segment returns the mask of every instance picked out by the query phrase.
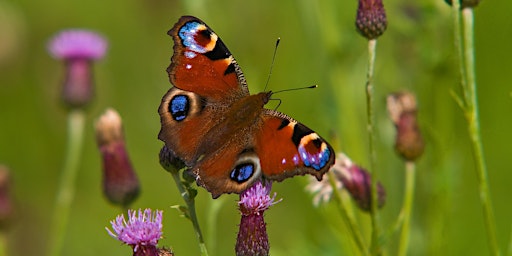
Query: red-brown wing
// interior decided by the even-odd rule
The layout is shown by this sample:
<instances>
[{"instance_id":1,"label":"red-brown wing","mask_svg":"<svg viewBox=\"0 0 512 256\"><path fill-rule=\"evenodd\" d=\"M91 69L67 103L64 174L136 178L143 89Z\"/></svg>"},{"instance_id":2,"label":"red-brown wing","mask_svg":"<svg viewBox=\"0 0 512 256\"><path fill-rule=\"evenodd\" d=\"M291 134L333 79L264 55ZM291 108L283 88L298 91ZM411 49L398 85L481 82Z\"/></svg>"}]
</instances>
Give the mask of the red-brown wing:
<instances>
[{"instance_id":1,"label":"red-brown wing","mask_svg":"<svg viewBox=\"0 0 512 256\"><path fill-rule=\"evenodd\" d=\"M281 181L286 178L296 175L310 174L315 176L319 181L334 163L335 153L331 146L322 138L316 133L304 125L281 113L276 111L265 109L263 116L263 122L261 128L255 136L256 152L260 159L261 163L262 175L267 178L273 180Z\"/></svg>"},{"instance_id":2,"label":"red-brown wing","mask_svg":"<svg viewBox=\"0 0 512 256\"><path fill-rule=\"evenodd\" d=\"M195 17L183 16L168 33L174 39L174 52L171 63L167 70L169 74L170 81L174 85L162 99L159 109L161 120L161 128L159 137L174 154L190 166L200 157L198 151L208 132L226 117L223 110L236 101L249 95L245 79L240 68L227 48L218 36L203 22Z\"/></svg>"},{"instance_id":3,"label":"red-brown wing","mask_svg":"<svg viewBox=\"0 0 512 256\"><path fill-rule=\"evenodd\" d=\"M171 63L167 70L169 74L170 82L175 86L183 90L193 92L212 101L223 101L231 97L239 97L249 95L245 79L239 66L227 48L219 37L204 22L197 18L190 16L183 16L168 33L174 39L174 52Z\"/></svg>"}]
</instances>

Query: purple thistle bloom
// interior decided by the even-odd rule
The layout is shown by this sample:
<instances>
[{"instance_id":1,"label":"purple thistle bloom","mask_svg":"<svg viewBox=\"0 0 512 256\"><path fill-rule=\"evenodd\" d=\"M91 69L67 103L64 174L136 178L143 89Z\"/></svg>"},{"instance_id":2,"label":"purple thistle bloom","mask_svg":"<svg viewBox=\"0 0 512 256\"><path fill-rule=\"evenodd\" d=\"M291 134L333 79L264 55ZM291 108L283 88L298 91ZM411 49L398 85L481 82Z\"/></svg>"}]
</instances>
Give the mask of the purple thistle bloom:
<instances>
[{"instance_id":1,"label":"purple thistle bloom","mask_svg":"<svg viewBox=\"0 0 512 256\"><path fill-rule=\"evenodd\" d=\"M235 247L236 255L269 255L269 249L268 236L266 230L266 224L263 217L263 213L271 206L281 201L282 200L275 201L276 193L270 198L271 183L267 181L264 185L259 181L252 186L240 195L239 208L242 215L236 245Z\"/></svg>"},{"instance_id":2,"label":"purple thistle bloom","mask_svg":"<svg viewBox=\"0 0 512 256\"><path fill-rule=\"evenodd\" d=\"M65 59L80 58L92 60L102 59L105 54L108 45L106 40L103 37L96 33L88 30L70 29L72 30L65 30L53 37L48 46L48 49L51 55L56 59Z\"/></svg>"},{"instance_id":3,"label":"purple thistle bloom","mask_svg":"<svg viewBox=\"0 0 512 256\"><path fill-rule=\"evenodd\" d=\"M64 60L66 70L62 94L63 101L69 106L73 108L79 108L83 107L89 103L94 95L93 78L91 65L93 61L104 57L107 47L107 41L100 35L90 31L84 30L65 30L53 37L48 44L48 52L56 59Z\"/></svg>"},{"instance_id":4,"label":"purple thistle bloom","mask_svg":"<svg viewBox=\"0 0 512 256\"><path fill-rule=\"evenodd\" d=\"M137 211L133 210L128 210L128 222L122 214L117 216L116 219L110 222L114 231L113 232L107 228L106 229L109 235L128 245L132 246L134 254L132 255L158 255L158 250L156 247L158 241L162 236L162 211L157 210L152 214L151 209L145 209L143 213L141 209Z\"/></svg>"}]
</instances>

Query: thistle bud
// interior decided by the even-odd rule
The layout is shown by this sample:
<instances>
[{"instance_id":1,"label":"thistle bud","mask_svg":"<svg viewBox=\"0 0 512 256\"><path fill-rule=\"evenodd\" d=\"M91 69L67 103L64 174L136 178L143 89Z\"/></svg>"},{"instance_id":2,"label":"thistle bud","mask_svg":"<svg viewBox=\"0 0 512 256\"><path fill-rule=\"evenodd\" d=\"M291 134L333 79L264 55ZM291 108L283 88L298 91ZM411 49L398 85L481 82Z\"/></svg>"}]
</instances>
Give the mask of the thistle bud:
<instances>
[{"instance_id":1,"label":"thistle bud","mask_svg":"<svg viewBox=\"0 0 512 256\"><path fill-rule=\"evenodd\" d=\"M174 152L164 145L161 150L159 156L160 163L162 167L166 170L170 172L177 172L181 169L185 167L185 165L183 161L176 156Z\"/></svg>"},{"instance_id":2,"label":"thistle bud","mask_svg":"<svg viewBox=\"0 0 512 256\"><path fill-rule=\"evenodd\" d=\"M270 245L269 247L268 236L266 230L266 224L263 217L263 213L271 206L281 201L275 201L276 194L274 193L273 197L270 197L271 186L270 182L263 184L259 181L251 187L240 194L239 208L241 213L241 219L235 250L237 256L246 256L253 255L264 256L269 255Z\"/></svg>"},{"instance_id":3,"label":"thistle bud","mask_svg":"<svg viewBox=\"0 0 512 256\"><path fill-rule=\"evenodd\" d=\"M392 94L387 97L387 103L388 111L392 120L395 125L397 132L395 143L395 149L398 154L407 161L414 161L423 154L424 148L424 142L417 123L417 111L416 100L413 94L405 92L401 92L399 93Z\"/></svg>"},{"instance_id":4,"label":"thistle bud","mask_svg":"<svg viewBox=\"0 0 512 256\"><path fill-rule=\"evenodd\" d=\"M106 197L111 203L120 205L126 207L135 200L139 193L139 182L131 163L125 145L124 136L122 128L122 120L118 113L112 109L107 109L105 113L96 121L96 138L103 162L103 190Z\"/></svg>"},{"instance_id":5,"label":"thistle bud","mask_svg":"<svg viewBox=\"0 0 512 256\"><path fill-rule=\"evenodd\" d=\"M340 153L337 157L335 163L330 170L334 174L336 187L337 190L345 188L351 196L362 210L367 211L371 211L371 189L372 183L370 174L362 168L356 165L344 154ZM313 201L314 205L319 205L320 203L329 201L333 193L333 189L329 180L329 175L319 182L312 179L307 188L311 193L315 194ZM385 204L386 194L384 187L379 183L377 184L378 206L380 208Z\"/></svg>"},{"instance_id":6,"label":"thistle bud","mask_svg":"<svg viewBox=\"0 0 512 256\"><path fill-rule=\"evenodd\" d=\"M365 37L370 40L375 39L384 33L387 27L387 22L386 13L383 5L382 0L359 0L355 25L359 33Z\"/></svg>"},{"instance_id":7,"label":"thistle bud","mask_svg":"<svg viewBox=\"0 0 512 256\"><path fill-rule=\"evenodd\" d=\"M335 165L331 168L335 169L339 168L341 173L340 178L344 187L350 194L362 210L367 211L371 211L371 188L372 184L371 175L364 169L355 164L345 155L341 153L338 156ZM377 199L378 207L380 208L385 205L386 193L384 188L379 182L377 185Z\"/></svg>"},{"instance_id":8,"label":"thistle bud","mask_svg":"<svg viewBox=\"0 0 512 256\"><path fill-rule=\"evenodd\" d=\"M103 58L107 47L107 43L105 39L99 35L93 32L85 30L67 30L61 32L52 38L49 44L48 49L51 55L56 59L63 60L66 68L64 82L61 95L65 104L72 108L81 108L86 106L91 100L94 94L93 76L92 65L93 61Z\"/></svg>"}]
</instances>

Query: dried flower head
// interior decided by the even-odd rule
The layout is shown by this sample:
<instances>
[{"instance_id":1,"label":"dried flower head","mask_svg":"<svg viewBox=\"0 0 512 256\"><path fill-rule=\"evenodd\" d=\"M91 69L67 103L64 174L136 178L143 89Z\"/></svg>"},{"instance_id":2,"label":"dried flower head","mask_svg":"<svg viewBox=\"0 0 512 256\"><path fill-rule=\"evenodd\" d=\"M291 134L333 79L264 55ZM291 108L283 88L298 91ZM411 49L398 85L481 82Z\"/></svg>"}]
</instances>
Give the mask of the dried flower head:
<instances>
[{"instance_id":1,"label":"dried flower head","mask_svg":"<svg viewBox=\"0 0 512 256\"><path fill-rule=\"evenodd\" d=\"M112 109L107 109L105 113L97 120L95 125L96 131L96 138L99 149L101 153L103 164L103 190L105 195L110 202L125 207L132 203L137 197L139 193L139 182L131 163L125 145L122 127L122 120L118 113Z\"/></svg>"},{"instance_id":2,"label":"dried flower head","mask_svg":"<svg viewBox=\"0 0 512 256\"><path fill-rule=\"evenodd\" d=\"M332 166L330 171L334 173L335 179L336 189L340 189L345 188L361 209L367 211L371 210L371 176L367 171L356 165L343 153L339 153L333 166ZM315 194L313 202L317 207L320 203L329 201L332 195L333 190L329 180L329 175L321 181L311 180L307 188L311 193ZM377 184L378 204L379 208L383 206L385 202L385 191L383 186L379 183Z\"/></svg>"},{"instance_id":3,"label":"dried flower head","mask_svg":"<svg viewBox=\"0 0 512 256\"><path fill-rule=\"evenodd\" d=\"M159 255L157 246L158 240L162 238L162 211L158 210L152 213L151 209L145 209L143 213L141 209L137 211L133 210L128 210L128 220L126 220L123 214L117 216L116 219L111 221L113 231L107 228L106 229L110 236L132 247L134 256L137 255L155 256Z\"/></svg>"},{"instance_id":4,"label":"dried flower head","mask_svg":"<svg viewBox=\"0 0 512 256\"><path fill-rule=\"evenodd\" d=\"M81 108L86 106L91 100L94 94L93 75L91 66L93 61L101 59L105 54L108 45L105 39L97 33L86 30L63 30L51 39L48 45L48 51L55 59L64 60L66 71L62 93L62 98L65 104L73 108Z\"/></svg>"},{"instance_id":5,"label":"dried flower head","mask_svg":"<svg viewBox=\"0 0 512 256\"><path fill-rule=\"evenodd\" d=\"M425 144L424 143L417 121L417 114L416 97L411 93L405 92L393 93L387 97L387 103L388 111L392 120L395 125L397 132L395 143L395 149L401 157L408 161L414 161L423 154Z\"/></svg>"},{"instance_id":6,"label":"dried flower head","mask_svg":"<svg viewBox=\"0 0 512 256\"><path fill-rule=\"evenodd\" d=\"M240 194L239 208L241 213L241 220L235 248L236 255L268 255L270 247L269 248L268 237L266 230L266 224L263 217L263 213L271 206L281 201L282 200L275 201L276 193L270 198L271 183L267 182L264 184L259 181L248 189Z\"/></svg>"},{"instance_id":7,"label":"dried flower head","mask_svg":"<svg viewBox=\"0 0 512 256\"><path fill-rule=\"evenodd\" d=\"M383 5L382 0L358 0L358 6L356 20L356 27L359 33L365 37L370 40L378 37L383 34L387 27L387 22L386 13Z\"/></svg>"}]
</instances>

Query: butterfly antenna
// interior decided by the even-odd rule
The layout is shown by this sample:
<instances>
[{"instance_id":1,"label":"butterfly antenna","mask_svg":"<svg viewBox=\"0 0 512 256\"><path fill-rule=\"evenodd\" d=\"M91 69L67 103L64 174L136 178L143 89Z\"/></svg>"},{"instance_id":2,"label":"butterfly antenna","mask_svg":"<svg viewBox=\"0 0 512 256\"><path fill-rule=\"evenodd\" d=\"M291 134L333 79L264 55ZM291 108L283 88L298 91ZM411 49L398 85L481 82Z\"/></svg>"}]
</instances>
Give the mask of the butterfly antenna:
<instances>
[{"instance_id":1,"label":"butterfly antenna","mask_svg":"<svg viewBox=\"0 0 512 256\"><path fill-rule=\"evenodd\" d=\"M271 94L273 95L277 93L280 93L290 91L300 90L305 89L313 89L318 87L318 85L313 85L311 86L295 88L292 88L276 91ZM271 98L268 100L277 100L278 102L277 106L273 109L276 110L281 104L281 99L277 98Z\"/></svg>"},{"instance_id":2,"label":"butterfly antenna","mask_svg":"<svg viewBox=\"0 0 512 256\"><path fill-rule=\"evenodd\" d=\"M267 88L271 77L274 64L277 51L280 42L280 38L277 38L274 50L271 64L268 77L265 86L264 90L265 92Z\"/></svg>"},{"instance_id":3,"label":"butterfly antenna","mask_svg":"<svg viewBox=\"0 0 512 256\"><path fill-rule=\"evenodd\" d=\"M310 86L294 88L290 88L277 91L273 92L273 94L285 92L290 91L300 90L307 89L313 89L318 87L318 85L314 85Z\"/></svg>"}]
</instances>

